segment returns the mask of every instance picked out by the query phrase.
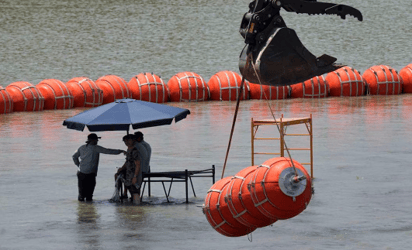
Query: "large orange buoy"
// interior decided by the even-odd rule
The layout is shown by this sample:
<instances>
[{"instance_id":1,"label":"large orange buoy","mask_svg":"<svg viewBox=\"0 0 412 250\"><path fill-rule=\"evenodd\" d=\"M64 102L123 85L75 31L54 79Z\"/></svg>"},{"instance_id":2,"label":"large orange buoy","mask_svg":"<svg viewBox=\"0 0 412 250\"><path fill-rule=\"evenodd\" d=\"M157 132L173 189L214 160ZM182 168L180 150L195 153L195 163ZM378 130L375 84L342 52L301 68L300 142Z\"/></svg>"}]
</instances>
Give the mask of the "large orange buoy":
<instances>
[{"instance_id":1,"label":"large orange buoy","mask_svg":"<svg viewBox=\"0 0 412 250\"><path fill-rule=\"evenodd\" d=\"M57 109L68 109L73 108L74 103L74 99L69 90L65 84L59 80L55 79L46 79L37 84L36 88L40 91L44 98L44 110Z\"/></svg>"},{"instance_id":2,"label":"large orange buoy","mask_svg":"<svg viewBox=\"0 0 412 250\"><path fill-rule=\"evenodd\" d=\"M399 74L402 78L403 82L403 92L406 93L412 93L412 63L403 68L399 73Z\"/></svg>"},{"instance_id":3,"label":"large orange buoy","mask_svg":"<svg viewBox=\"0 0 412 250\"><path fill-rule=\"evenodd\" d=\"M157 103L163 103L169 100L168 94L168 90L167 86L162 79L158 76L152 73L141 73L131 78L127 85L131 93L131 98L138 100L140 100Z\"/></svg>"},{"instance_id":4,"label":"large orange buoy","mask_svg":"<svg viewBox=\"0 0 412 250\"><path fill-rule=\"evenodd\" d=\"M361 96L365 94L365 82L363 78L357 70L352 68L348 66L346 66L327 74L326 77L326 81L329 86L329 96Z\"/></svg>"},{"instance_id":5,"label":"large orange buoy","mask_svg":"<svg viewBox=\"0 0 412 250\"><path fill-rule=\"evenodd\" d=\"M13 101L9 94L4 87L0 86L0 114L4 114L9 113L13 111Z\"/></svg>"},{"instance_id":6,"label":"large orange buoy","mask_svg":"<svg viewBox=\"0 0 412 250\"><path fill-rule=\"evenodd\" d=\"M290 85L291 91L290 97L293 98L323 98L328 96L329 89L324 77L325 76L317 76L312 78L301 83Z\"/></svg>"},{"instance_id":7,"label":"large orange buoy","mask_svg":"<svg viewBox=\"0 0 412 250\"><path fill-rule=\"evenodd\" d=\"M221 71L212 76L208 83L209 88L210 92L210 99L212 100L229 101L233 101L237 100L238 95L242 80L241 76L237 73L232 71ZM247 82L245 79L243 90L240 97L240 100L245 100L249 99L249 87Z\"/></svg>"},{"instance_id":8,"label":"large orange buoy","mask_svg":"<svg viewBox=\"0 0 412 250\"><path fill-rule=\"evenodd\" d=\"M115 101L119 99L129 98L131 97L127 83L124 79L115 75L106 75L101 77L95 81L96 85L103 91L103 104L110 103Z\"/></svg>"},{"instance_id":9,"label":"large orange buoy","mask_svg":"<svg viewBox=\"0 0 412 250\"><path fill-rule=\"evenodd\" d=\"M369 95L393 95L402 93L402 88L401 79L395 69L385 65L375 65L366 70L362 75L365 80L367 84L367 90Z\"/></svg>"},{"instance_id":10,"label":"large orange buoy","mask_svg":"<svg viewBox=\"0 0 412 250\"><path fill-rule=\"evenodd\" d=\"M268 217L274 219L286 219L294 217L303 211L309 203L312 195L311 178L304 167L296 161L293 161L298 176L296 177L295 172L290 159L283 157L277 157L266 161L256 169L250 183L249 182L251 196L254 204L257 209Z\"/></svg>"},{"instance_id":11,"label":"large orange buoy","mask_svg":"<svg viewBox=\"0 0 412 250\"><path fill-rule=\"evenodd\" d=\"M75 77L68 81L66 85L72 94L74 98L74 107L93 107L100 106L103 102L103 91L98 87L94 81L86 77Z\"/></svg>"},{"instance_id":12,"label":"large orange buoy","mask_svg":"<svg viewBox=\"0 0 412 250\"><path fill-rule=\"evenodd\" d=\"M233 177L228 185L225 198L227 201L228 207L233 217L242 224L251 228L256 227L264 227L274 223L276 221L268 217L263 214L255 207L251 198L250 193L247 186L249 184L245 181L248 176L253 176L253 174L257 168L257 166L251 166L246 168L245 168L239 172Z\"/></svg>"},{"instance_id":13,"label":"large orange buoy","mask_svg":"<svg viewBox=\"0 0 412 250\"><path fill-rule=\"evenodd\" d=\"M271 86L259 84L249 83L250 95L250 99L261 99L274 100L285 99L288 97L288 93L289 91L287 86Z\"/></svg>"},{"instance_id":14,"label":"large orange buoy","mask_svg":"<svg viewBox=\"0 0 412 250\"><path fill-rule=\"evenodd\" d=\"M226 189L228 184L231 180L231 177L226 177L216 182L209 190L207 195L205 199L205 203L203 207L203 211L207 219L210 224L215 230L223 235L231 237L236 237L246 235L250 233L257 228L250 228L246 226L241 224L234 219L230 213L224 198L225 195L223 193ZM229 223L228 218L230 221Z\"/></svg>"},{"instance_id":15,"label":"large orange buoy","mask_svg":"<svg viewBox=\"0 0 412 250\"><path fill-rule=\"evenodd\" d=\"M169 98L171 102L181 102L200 101L204 101L208 100L209 93L209 89L203 78L199 75L195 73L191 72L182 72L175 75L169 80L167 84L169 92Z\"/></svg>"},{"instance_id":16,"label":"large orange buoy","mask_svg":"<svg viewBox=\"0 0 412 250\"><path fill-rule=\"evenodd\" d=\"M38 89L29 82L20 81L12 83L6 87L6 90L9 94L13 101L13 111L39 111L43 110L44 106L44 99L42 95Z\"/></svg>"}]
</instances>

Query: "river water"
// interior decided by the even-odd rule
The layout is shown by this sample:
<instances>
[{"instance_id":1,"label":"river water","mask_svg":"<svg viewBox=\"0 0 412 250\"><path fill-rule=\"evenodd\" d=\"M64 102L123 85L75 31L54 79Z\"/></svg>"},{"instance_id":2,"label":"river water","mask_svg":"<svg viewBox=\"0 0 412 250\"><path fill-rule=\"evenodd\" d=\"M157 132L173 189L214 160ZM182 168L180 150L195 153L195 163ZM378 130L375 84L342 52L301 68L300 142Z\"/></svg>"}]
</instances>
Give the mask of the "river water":
<instances>
[{"instance_id":1,"label":"river water","mask_svg":"<svg viewBox=\"0 0 412 250\"><path fill-rule=\"evenodd\" d=\"M251 164L250 119L271 119L268 103L279 117L282 113L287 118L313 115L315 193L307 209L298 216L257 230L250 237L230 238L224 237L211 228L201 210L205 195L212 183L211 178L200 178L193 180L197 197L190 193L190 203L185 205L184 184L175 183L171 192L171 203L167 203L160 184L153 184L152 198L144 197L145 204L139 207L108 202L114 191L113 173L125 161L123 156L102 155L93 203L78 203L76 169L70 156L85 140L88 133L69 130L62 126L62 121L85 109L13 113L0 116L0 249L279 249L410 249L412 242L412 167L411 149L412 135L412 95L404 94L396 96L369 96L352 98L292 99L277 101L242 101L225 175L232 175ZM21 1L2 0L0 4L0 73L2 86L22 80L36 84L44 79L55 78L65 82L74 77L85 76L95 79L107 74L114 74L128 80L135 75L146 71L161 75L165 81L178 72L193 71L208 79L220 70L237 70L238 57L244 44L237 29L250 1L193 0L89 1L82 0L60 1L55 0ZM336 16L312 16L281 12L287 24L296 31L305 46L315 55L328 54L361 71L378 64L390 65L398 71L412 61L411 1L375 0L331 1L358 7L365 17L362 23L351 17L343 20ZM172 103L168 104L191 109L191 114L181 122L167 126L143 129L146 139L152 146L152 171L197 170L217 166L217 180L221 174L235 106L235 102L206 102L202 103ZM102 132L100 145L112 148L125 148L121 138L124 132ZM287 143L299 147L308 141L292 137ZM299 161L307 161L305 154L291 153ZM266 158L255 158L255 164L262 163ZM277 146L261 145L263 151ZM275 128L269 128L269 135L277 134Z\"/></svg>"}]
</instances>

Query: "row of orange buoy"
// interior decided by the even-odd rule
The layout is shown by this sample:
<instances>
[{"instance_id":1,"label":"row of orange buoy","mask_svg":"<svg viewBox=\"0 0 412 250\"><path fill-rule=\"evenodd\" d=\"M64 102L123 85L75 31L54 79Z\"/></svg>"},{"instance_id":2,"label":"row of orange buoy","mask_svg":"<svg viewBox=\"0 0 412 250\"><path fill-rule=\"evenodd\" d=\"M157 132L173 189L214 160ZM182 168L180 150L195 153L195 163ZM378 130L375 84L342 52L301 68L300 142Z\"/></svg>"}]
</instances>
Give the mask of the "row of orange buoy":
<instances>
[{"instance_id":1,"label":"row of orange buoy","mask_svg":"<svg viewBox=\"0 0 412 250\"><path fill-rule=\"evenodd\" d=\"M330 96L392 95L403 93L412 93L412 63L402 69L399 73L391 67L384 65L377 65L369 68L361 75L357 70L347 66L329 73L325 76L318 76L301 83L289 86L275 87L246 82L244 89L239 97L239 91L242 79L238 73L231 71L221 71L212 76L207 83L200 75L192 72L182 72L175 75L166 83L158 76L152 73L141 73L135 76L128 82L115 75L106 75L94 81L86 77L76 77L64 83L56 79L45 79L35 86L28 82L21 81L12 83L5 88L0 86L0 113L9 113L15 111L39 111L45 109L69 109L75 107L94 107L120 99L130 98L152 102L161 103L170 101L175 102L195 102L211 100L230 101L237 100L238 96L241 100L256 99L263 99L276 100L290 98L322 98Z\"/></svg>"},{"instance_id":2,"label":"row of orange buoy","mask_svg":"<svg viewBox=\"0 0 412 250\"><path fill-rule=\"evenodd\" d=\"M225 236L232 237L237 237L246 235L254 231L255 229L273 224L278 220L283 220L291 218L301 213L308 205L312 196L312 189L311 178L305 168L298 162L284 157L278 157L267 160L261 166L251 166L244 169L239 172L234 176L226 177L216 182L209 190L205 198L205 203L203 206L203 211L209 223L216 231Z\"/></svg>"}]
</instances>

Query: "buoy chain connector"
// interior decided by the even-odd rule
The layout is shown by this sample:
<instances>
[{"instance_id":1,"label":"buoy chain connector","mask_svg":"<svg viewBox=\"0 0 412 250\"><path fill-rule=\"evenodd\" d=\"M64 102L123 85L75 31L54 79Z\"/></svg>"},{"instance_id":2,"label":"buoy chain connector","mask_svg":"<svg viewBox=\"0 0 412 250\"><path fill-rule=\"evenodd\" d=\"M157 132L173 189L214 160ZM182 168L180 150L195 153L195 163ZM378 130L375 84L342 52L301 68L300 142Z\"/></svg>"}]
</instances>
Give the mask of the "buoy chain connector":
<instances>
[{"instance_id":1,"label":"buoy chain connector","mask_svg":"<svg viewBox=\"0 0 412 250\"><path fill-rule=\"evenodd\" d=\"M307 182L306 178L304 174L301 170L297 168L296 171L298 175L296 177L295 170L291 167L284 169L279 176L279 184L278 184L282 192L286 195L294 198L302 194L305 190L307 183Z\"/></svg>"}]
</instances>

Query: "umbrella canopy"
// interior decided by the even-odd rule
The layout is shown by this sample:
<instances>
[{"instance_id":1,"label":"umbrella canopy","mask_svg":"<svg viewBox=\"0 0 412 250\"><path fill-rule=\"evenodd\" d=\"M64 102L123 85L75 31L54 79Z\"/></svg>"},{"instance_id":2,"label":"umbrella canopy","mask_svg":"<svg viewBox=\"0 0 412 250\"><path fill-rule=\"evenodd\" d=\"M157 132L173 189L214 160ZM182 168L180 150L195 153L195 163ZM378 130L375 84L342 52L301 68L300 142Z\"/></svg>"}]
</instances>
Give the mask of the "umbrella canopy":
<instances>
[{"instance_id":1,"label":"umbrella canopy","mask_svg":"<svg viewBox=\"0 0 412 250\"><path fill-rule=\"evenodd\" d=\"M97 107L83 112L65 120L62 125L68 128L83 131L86 125L90 132L103 131L128 131L131 124L133 129L135 129L172 124L173 119L177 122L185 118L191 112L187 109L184 109L161 104L154 103L131 99L123 99Z\"/></svg>"}]
</instances>

